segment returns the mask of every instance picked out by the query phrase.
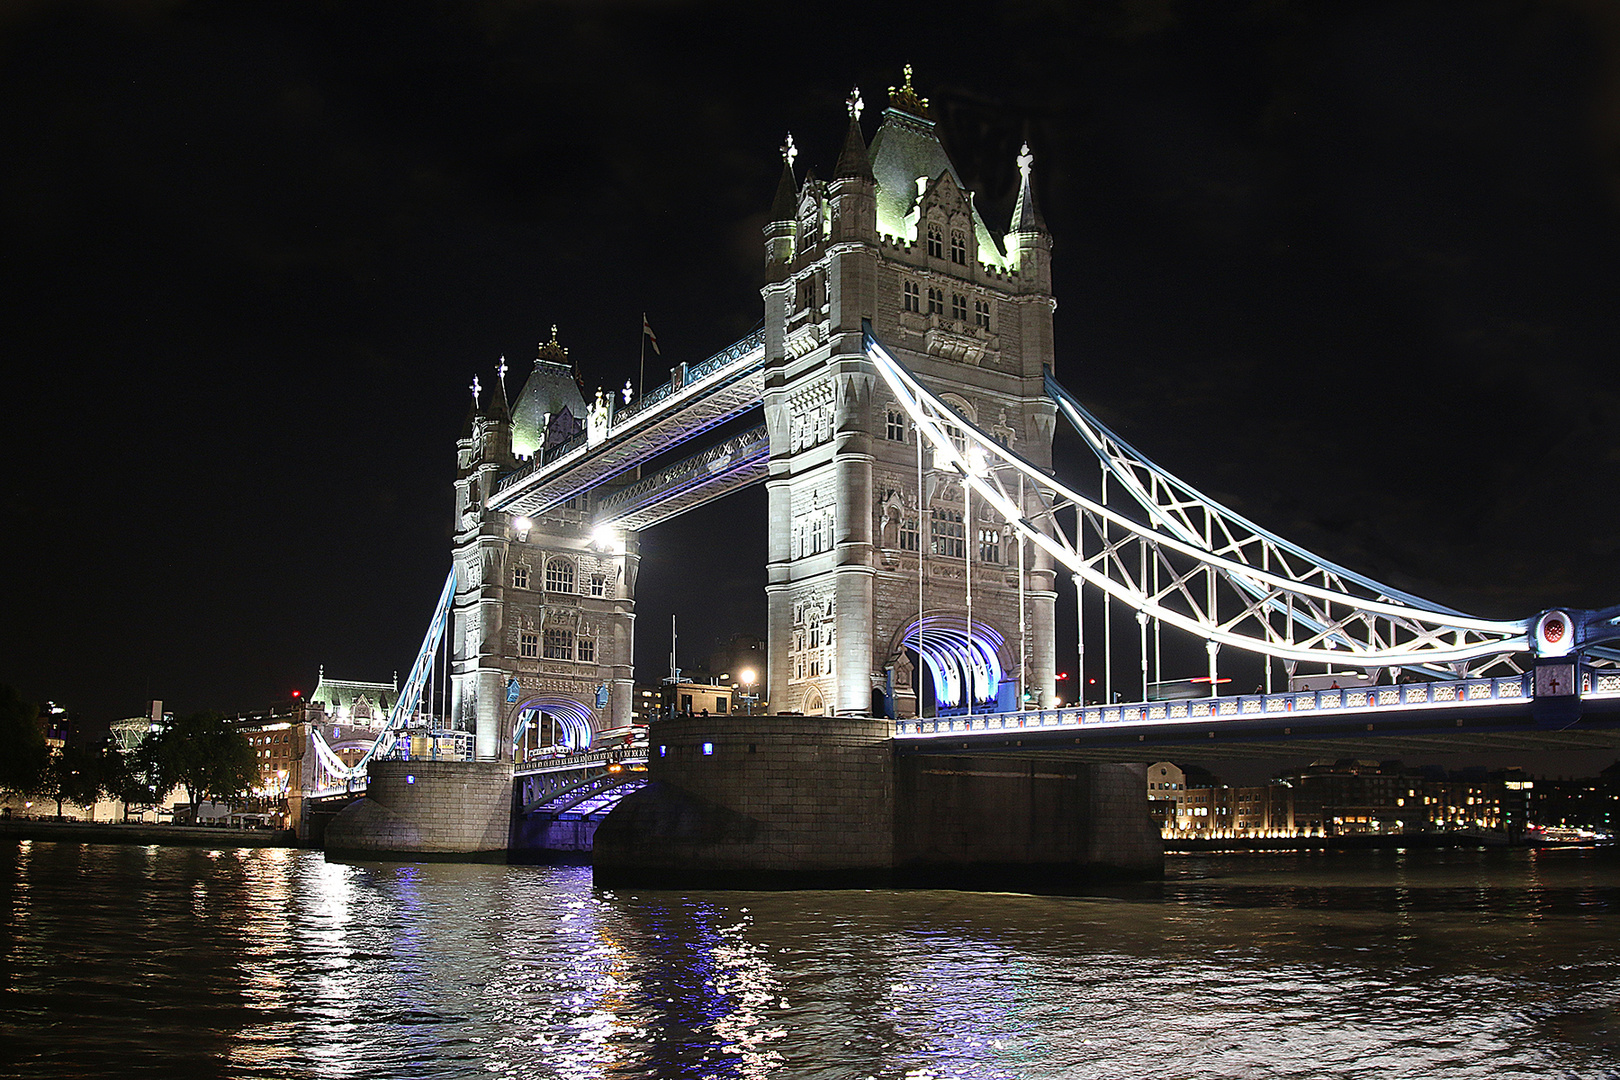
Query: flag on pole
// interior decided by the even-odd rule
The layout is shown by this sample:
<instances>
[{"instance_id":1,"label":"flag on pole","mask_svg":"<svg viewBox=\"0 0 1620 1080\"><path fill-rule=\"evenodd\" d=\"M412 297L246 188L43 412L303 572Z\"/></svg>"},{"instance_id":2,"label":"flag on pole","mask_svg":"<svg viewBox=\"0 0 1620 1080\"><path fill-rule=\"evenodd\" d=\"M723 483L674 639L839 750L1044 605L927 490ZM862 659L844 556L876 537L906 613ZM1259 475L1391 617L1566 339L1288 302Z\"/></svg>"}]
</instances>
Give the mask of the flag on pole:
<instances>
[{"instance_id":1,"label":"flag on pole","mask_svg":"<svg viewBox=\"0 0 1620 1080\"><path fill-rule=\"evenodd\" d=\"M651 327L644 312L643 319L643 331L644 335L649 341L656 355L661 355L657 342L656 336Z\"/></svg>"}]
</instances>

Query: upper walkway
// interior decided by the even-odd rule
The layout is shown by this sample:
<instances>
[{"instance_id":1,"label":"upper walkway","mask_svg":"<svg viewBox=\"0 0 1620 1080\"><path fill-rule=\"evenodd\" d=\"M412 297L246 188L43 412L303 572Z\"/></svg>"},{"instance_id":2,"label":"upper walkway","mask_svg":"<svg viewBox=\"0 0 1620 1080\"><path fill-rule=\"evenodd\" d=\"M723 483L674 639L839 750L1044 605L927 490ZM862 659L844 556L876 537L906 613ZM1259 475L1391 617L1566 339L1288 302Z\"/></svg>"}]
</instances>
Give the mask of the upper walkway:
<instances>
[{"instance_id":1,"label":"upper walkway","mask_svg":"<svg viewBox=\"0 0 1620 1080\"><path fill-rule=\"evenodd\" d=\"M697 365L678 365L670 381L635 401L615 409L612 400L605 401L606 417L592 416L583 431L568 442L537 455L529 464L502 478L486 505L489 510L533 516L586 492L761 404L764 384L764 335L761 329Z\"/></svg>"}]
</instances>

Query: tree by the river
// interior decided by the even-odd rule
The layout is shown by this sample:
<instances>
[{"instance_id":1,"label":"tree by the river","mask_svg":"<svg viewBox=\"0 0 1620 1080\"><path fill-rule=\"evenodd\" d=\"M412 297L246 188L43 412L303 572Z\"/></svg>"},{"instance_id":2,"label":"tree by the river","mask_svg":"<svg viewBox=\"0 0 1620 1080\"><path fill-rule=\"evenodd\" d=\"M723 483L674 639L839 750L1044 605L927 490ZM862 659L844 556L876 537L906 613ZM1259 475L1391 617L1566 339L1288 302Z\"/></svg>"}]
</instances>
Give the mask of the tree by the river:
<instances>
[{"instance_id":1,"label":"tree by the river","mask_svg":"<svg viewBox=\"0 0 1620 1080\"><path fill-rule=\"evenodd\" d=\"M56 800L58 818L62 817L65 802L87 807L94 805L104 794L116 794L121 784L122 763L118 754L104 743L69 744L50 756L35 789L35 793Z\"/></svg>"},{"instance_id":2,"label":"tree by the river","mask_svg":"<svg viewBox=\"0 0 1620 1080\"><path fill-rule=\"evenodd\" d=\"M38 707L23 701L12 687L0 683L0 792L31 794L36 791L49 762L49 755L39 717Z\"/></svg>"},{"instance_id":3,"label":"tree by the river","mask_svg":"<svg viewBox=\"0 0 1620 1080\"><path fill-rule=\"evenodd\" d=\"M137 748L138 757L151 766L158 791L165 791L176 785L184 788L194 821L200 804L205 798L229 803L246 796L259 781L259 763L249 740L217 712L205 711L179 716L161 731L148 734Z\"/></svg>"}]
</instances>

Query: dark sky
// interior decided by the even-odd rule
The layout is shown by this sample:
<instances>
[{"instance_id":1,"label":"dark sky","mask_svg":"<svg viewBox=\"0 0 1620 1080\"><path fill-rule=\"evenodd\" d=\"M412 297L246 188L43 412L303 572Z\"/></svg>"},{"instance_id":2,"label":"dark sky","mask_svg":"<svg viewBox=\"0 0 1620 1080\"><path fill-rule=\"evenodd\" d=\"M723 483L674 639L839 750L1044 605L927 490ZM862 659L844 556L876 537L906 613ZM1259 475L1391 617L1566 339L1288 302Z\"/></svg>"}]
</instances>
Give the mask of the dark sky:
<instances>
[{"instance_id":1,"label":"dark sky","mask_svg":"<svg viewBox=\"0 0 1620 1080\"><path fill-rule=\"evenodd\" d=\"M635 375L640 313L647 311L669 363L701 359L746 333L760 317L761 234L787 129L822 176L834 165L851 84L866 92L868 139L902 64L912 62L959 168L997 232L1010 214L1020 140L1035 148L1037 186L1056 244L1058 376L1139 449L1244 513L1339 562L1478 615L1522 617L1547 606L1620 603L1620 438L1615 380L1620 324L1620 13L1602 0L1535 3L1152 2L897 5L886 15L865 4L108 2L12 3L0 8L0 347L4 365L0 680L105 721L161 696L180 708L249 709L313 684L318 664L343 677L384 678L409 666L448 564L453 447L475 371L488 386L500 355L521 371L554 322L592 388ZM664 662L669 611L682 613L683 663L697 663L717 636L763 629L763 492L754 491L645 534L637 652L648 675Z\"/></svg>"}]
</instances>

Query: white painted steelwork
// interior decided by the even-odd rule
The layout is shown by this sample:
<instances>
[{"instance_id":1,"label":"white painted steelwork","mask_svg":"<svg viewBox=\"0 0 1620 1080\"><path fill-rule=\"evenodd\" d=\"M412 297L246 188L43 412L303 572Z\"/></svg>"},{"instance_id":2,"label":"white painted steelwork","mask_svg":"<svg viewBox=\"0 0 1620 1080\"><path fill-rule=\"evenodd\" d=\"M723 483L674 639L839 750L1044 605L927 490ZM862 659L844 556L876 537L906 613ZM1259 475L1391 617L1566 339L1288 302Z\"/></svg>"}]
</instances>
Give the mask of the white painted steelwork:
<instances>
[{"instance_id":1,"label":"white painted steelwork","mask_svg":"<svg viewBox=\"0 0 1620 1080\"><path fill-rule=\"evenodd\" d=\"M1075 491L1002 445L924 387L910 371L867 334L867 357L931 447L936 463L956 470L960 480L1029 542L1039 546L1088 585L1131 606L1137 613L1203 640L1210 652L1228 646L1286 661L1369 668L1392 667L1465 670L1528 651L1529 620L1503 621L1470 617L1356 576L1254 527L1147 462L1078 409L1066 412L1092 438L1112 472L1149 508L1151 523L1143 525ZM1021 482L1036 494L1043 508L1031 521L1015 499ZM1057 515L1072 508L1080 534L1071 541Z\"/></svg>"}]
</instances>

